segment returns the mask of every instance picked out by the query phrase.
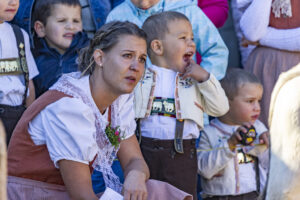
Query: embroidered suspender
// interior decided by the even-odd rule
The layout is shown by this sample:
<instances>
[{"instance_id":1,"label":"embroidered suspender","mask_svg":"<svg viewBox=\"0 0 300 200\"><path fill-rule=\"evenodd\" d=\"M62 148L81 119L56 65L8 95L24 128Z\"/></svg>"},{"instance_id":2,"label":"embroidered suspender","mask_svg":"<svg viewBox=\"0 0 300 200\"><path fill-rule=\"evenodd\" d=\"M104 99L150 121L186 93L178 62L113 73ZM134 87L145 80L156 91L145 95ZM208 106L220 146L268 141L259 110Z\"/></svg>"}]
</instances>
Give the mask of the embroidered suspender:
<instances>
[{"instance_id":1,"label":"embroidered suspender","mask_svg":"<svg viewBox=\"0 0 300 200\"><path fill-rule=\"evenodd\" d=\"M28 68L26 60L25 47L24 38L23 34L21 30L17 25L11 24L12 27L15 35L18 51L19 58L0 59L0 74L8 75L9 74L15 74L15 75L19 74L23 74L25 79L25 91L23 99L22 105L26 105L27 90L28 92L29 77Z\"/></svg>"},{"instance_id":2,"label":"embroidered suspender","mask_svg":"<svg viewBox=\"0 0 300 200\"><path fill-rule=\"evenodd\" d=\"M260 183L259 166L259 162L257 157L251 156L251 158L246 154L242 151L243 152L237 151L236 152L237 154L235 159L237 159L237 162L234 163L238 163L238 164L251 162L251 159L255 160L254 161L256 176L256 182L257 192L259 195L260 191ZM226 135L231 136L231 134L230 133L225 131L212 122L210 122L210 125L214 127L221 132L221 133ZM240 158L239 153L241 156L241 152L244 155L243 158ZM237 187L237 191L239 191L239 184ZM236 180L237 182L238 177L239 176L236 176ZM236 175L237 175L237 172L236 170ZM234 167L237 168L237 166Z\"/></svg>"}]
</instances>

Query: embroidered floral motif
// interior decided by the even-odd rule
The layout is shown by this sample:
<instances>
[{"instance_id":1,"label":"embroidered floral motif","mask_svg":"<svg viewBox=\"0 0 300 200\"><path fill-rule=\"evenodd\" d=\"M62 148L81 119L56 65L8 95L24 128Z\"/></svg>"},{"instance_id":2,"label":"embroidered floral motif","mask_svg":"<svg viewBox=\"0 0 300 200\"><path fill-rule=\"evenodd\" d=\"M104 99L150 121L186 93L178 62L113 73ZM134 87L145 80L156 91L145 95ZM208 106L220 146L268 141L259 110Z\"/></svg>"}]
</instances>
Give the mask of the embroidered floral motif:
<instances>
[{"instance_id":1,"label":"embroidered floral motif","mask_svg":"<svg viewBox=\"0 0 300 200\"><path fill-rule=\"evenodd\" d=\"M109 123L105 130L105 132L110 142L115 148L115 149L119 149L118 148L121 142L125 137L123 131L122 133L119 126L118 126L115 128L112 127Z\"/></svg>"},{"instance_id":2,"label":"embroidered floral motif","mask_svg":"<svg viewBox=\"0 0 300 200\"><path fill-rule=\"evenodd\" d=\"M180 78L179 80L179 84L185 88L190 88L193 84L193 80L190 78L184 79Z\"/></svg>"}]
</instances>

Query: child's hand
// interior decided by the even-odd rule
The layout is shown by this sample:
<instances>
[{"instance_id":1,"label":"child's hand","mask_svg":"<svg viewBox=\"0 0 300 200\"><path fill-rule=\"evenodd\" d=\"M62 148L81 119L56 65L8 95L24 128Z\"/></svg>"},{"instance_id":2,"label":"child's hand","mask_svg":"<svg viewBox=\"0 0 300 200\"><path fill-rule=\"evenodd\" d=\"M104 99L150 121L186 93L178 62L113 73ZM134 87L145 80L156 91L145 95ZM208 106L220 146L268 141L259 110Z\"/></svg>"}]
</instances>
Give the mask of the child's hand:
<instances>
[{"instance_id":1,"label":"child's hand","mask_svg":"<svg viewBox=\"0 0 300 200\"><path fill-rule=\"evenodd\" d=\"M183 79L190 77L199 82L203 82L209 79L209 73L199 65L193 60L191 58L190 63L185 69L185 72L182 74L181 75Z\"/></svg>"},{"instance_id":2,"label":"child's hand","mask_svg":"<svg viewBox=\"0 0 300 200\"><path fill-rule=\"evenodd\" d=\"M229 147L231 151L234 151L236 147L236 145L241 143L242 139L242 138L239 132L241 131L245 133L247 133L247 128L250 128L251 127L251 123L243 123L243 125L237 128L237 129L229 139L227 140L228 144Z\"/></svg>"},{"instance_id":3,"label":"child's hand","mask_svg":"<svg viewBox=\"0 0 300 200\"><path fill-rule=\"evenodd\" d=\"M266 144L267 147L269 147L269 143L270 135L269 131L267 131L263 133L259 136L259 143L262 144Z\"/></svg>"}]
</instances>

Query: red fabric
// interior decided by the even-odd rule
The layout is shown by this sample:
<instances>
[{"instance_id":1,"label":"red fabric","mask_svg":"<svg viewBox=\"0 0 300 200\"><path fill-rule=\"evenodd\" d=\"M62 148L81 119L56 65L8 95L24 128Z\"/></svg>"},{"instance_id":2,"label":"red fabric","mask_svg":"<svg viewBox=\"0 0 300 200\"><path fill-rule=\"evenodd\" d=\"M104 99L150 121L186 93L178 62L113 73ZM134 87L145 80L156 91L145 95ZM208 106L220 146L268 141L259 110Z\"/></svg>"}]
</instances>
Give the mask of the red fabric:
<instances>
[{"instance_id":1,"label":"red fabric","mask_svg":"<svg viewBox=\"0 0 300 200\"><path fill-rule=\"evenodd\" d=\"M8 148L8 175L13 176L30 179L47 183L60 185L64 185L60 172L54 165L51 159L46 145L35 145L32 140L28 131L28 125L31 120L42 110L48 105L60 99L60 98L69 96L61 92L54 90L50 90L45 93L39 98L30 106L26 110L19 121L14 131L10 142ZM90 164L90 170L92 170L91 165L93 161Z\"/></svg>"},{"instance_id":2,"label":"red fabric","mask_svg":"<svg viewBox=\"0 0 300 200\"><path fill-rule=\"evenodd\" d=\"M292 17L285 17L282 15L281 14L279 18L275 18L275 16L273 12L271 12L269 25L272 27L279 29L291 29L300 27L300 1L298 0L291 0L292 10Z\"/></svg>"},{"instance_id":3,"label":"red fabric","mask_svg":"<svg viewBox=\"0 0 300 200\"><path fill-rule=\"evenodd\" d=\"M226 0L198 0L198 5L206 15L213 23L217 28L219 28L223 26L228 16L228 9L229 11L228 1ZM201 63L201 56L197 51L197 62L198 64Z\"/></svg>"}]
</instances>

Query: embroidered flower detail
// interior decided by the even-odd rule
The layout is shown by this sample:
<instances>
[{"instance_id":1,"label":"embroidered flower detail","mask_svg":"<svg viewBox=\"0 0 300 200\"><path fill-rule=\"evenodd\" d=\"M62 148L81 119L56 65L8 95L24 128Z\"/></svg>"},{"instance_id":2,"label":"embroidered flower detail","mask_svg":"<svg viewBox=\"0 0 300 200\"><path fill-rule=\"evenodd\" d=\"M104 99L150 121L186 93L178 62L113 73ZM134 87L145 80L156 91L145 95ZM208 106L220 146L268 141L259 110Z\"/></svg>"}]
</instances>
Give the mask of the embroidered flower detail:
<instances>
[{"instance_id":1,"label":"embroidered flower detail","mask_svg":"<svg viewBox=\"0 0 300 200\"><path fill-rule=\"evenodd\" d=\"M119 126L118 126L115 128L111 127L111 124L110 124L106 127L105 132L109 140L112 145L116 150L119 146L119 145L121 142L125 137L123 133L121 131Z\"/></svg>"},{"instance_id":2,"label":"embroidered flower detail","mask_svg":"<svg viewBox=\"0 0 300 200\"><path fill-rule=\"evenodd\" d=\"M180 76L179 84L185 88L188 88L192 86L193 84L193 80L190 78L182 79Z\"/></svg>"}]
</instances>

